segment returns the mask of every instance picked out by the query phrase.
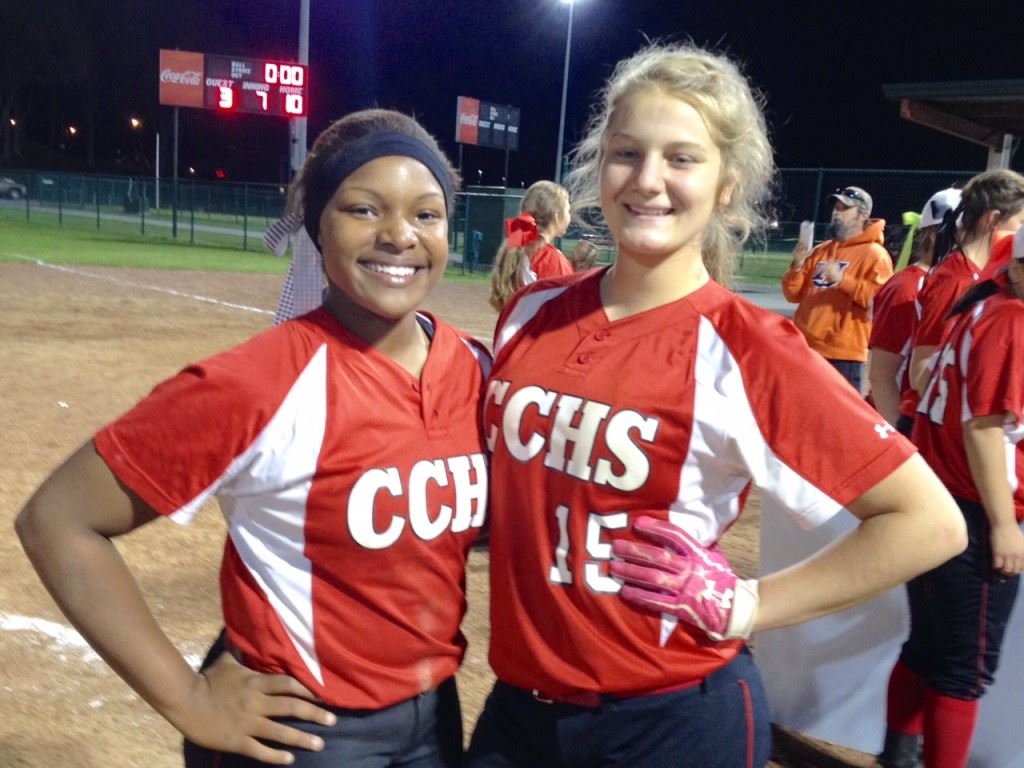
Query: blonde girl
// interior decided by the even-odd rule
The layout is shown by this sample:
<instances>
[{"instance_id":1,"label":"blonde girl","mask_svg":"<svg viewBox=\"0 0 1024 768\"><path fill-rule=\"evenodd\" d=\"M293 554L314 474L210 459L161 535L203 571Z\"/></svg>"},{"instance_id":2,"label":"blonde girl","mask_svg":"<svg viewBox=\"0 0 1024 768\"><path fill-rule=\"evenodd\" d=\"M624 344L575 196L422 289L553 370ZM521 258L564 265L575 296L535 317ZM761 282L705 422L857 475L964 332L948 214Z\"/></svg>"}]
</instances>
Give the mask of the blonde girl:
<instances>
[{"instance_id":1,"label":"blonde girl","mask_svg":"<svg viewBox=\"0 0 1024 768\"><path fill-rule=\"evenodd\" d=\"M553 240L565 234L570 221L569 194L564 187L549 181L538 181L528 188L521 202L519 216L505 221L506 237L496 255L491 277L492 285L490 303L498 312L518 289L537 280L571 274L574 269L559 249L553 245Z\"/></svg>"},{"instance_id":2,"label":"blonde girl","mask_svg":"<svg viewBox=\"0 0 1024 768\"><path fill-rule=\"evenodd\" d=\"M770 725L765 693L745 641L753 633L805 621L867 600L958 553L965 544L964 523L948 493L903 437L893 432L807 343L789 321L752 305L727 289L732 260L745 239L760 226L774 166L760 103L736 65L727 58L686 45L655 45L618 64L603 94L569 180L576 206L598 206L617 245L614 265L527 286L510 301L499 320L482 418L491 457L491 664L498 678L473 735L469 766L697 766L717 768L764 765L770 756ZM737 517L751 485L780 502L799 525L815 527L847 508L863 522L853 532L813 558L758 580L738 578L717 545Z\"/></svg>"}]
</instances>

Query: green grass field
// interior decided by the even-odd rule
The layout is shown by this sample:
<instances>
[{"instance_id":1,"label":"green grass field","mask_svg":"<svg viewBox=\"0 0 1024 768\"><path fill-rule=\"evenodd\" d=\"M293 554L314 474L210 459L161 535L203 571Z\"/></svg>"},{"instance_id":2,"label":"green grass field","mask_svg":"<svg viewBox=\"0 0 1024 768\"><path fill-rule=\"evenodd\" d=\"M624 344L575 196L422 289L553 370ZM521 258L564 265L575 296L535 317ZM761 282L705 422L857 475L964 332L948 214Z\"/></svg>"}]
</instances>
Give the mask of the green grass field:
<instances>
[{"instance_id":1,"label":"green grass field","mask_svg":"<svg viewBox=\"0 0 1024 768\"><path fill-rule=\"evenodd\" d=\"M207 233L202 243L189 243L187 234L174 240L166 230L141 235L137 224L104 222L103 230L91 229L88 220L68 220L60 227L54 215L38 214L29 222L6 210L0 218L0 260L37 259L53 263L233 272L284 273L288 265L287 259L276 257L264 250L261 242L262 232L250 235L249 250L242 250L239 237L225 238L223 244ZM737 262L736 277L746 283L777 283L791 259L790 250L762 249L745 251ZM488 272L464 273L460 265L451 265L445 278L461 281L485 281L489 279ZM569 254L575 242L564 240L561 244L564 251ZM612 258L609 249L601 255L603 261Z\"/></svg>"},{"instance_id":2,"label":"green grass field","mask_svg":"<svg viewBox=\"0 0 1024 768\"><path fill-rule=\"evenodd\" d=\"M135 232L110 228L98 231L81 227L61 226L42 220L29 222L8 216L0 218L0 261L31 259L63 264L258 273L283 273L287 271L288 259L275 257L260 246L259 251L191 244L174 240L167 235L142 236ZM489 277L486 273L464 274L458 265L449 266L445 279L460 281L486 281Z\"/></svg>"}]
</instances>

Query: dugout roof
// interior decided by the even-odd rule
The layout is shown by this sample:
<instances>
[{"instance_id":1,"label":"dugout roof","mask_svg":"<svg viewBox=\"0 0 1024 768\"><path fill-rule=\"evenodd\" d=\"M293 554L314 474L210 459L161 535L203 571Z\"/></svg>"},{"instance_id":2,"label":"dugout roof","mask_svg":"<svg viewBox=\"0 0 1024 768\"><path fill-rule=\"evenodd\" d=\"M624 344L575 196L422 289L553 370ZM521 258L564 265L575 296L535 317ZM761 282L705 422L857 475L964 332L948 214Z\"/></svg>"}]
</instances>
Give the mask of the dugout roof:
<instances>
[{"instance_id":1,"label":"dugout roof","mask_svg":"<svg viewBox=\"0 0 1024 768\"><path fill-rule=\"evenodd\" d=\"M900 116L904 119L986 146L997 151L1002 148L1005 135L1024 136L1024 80L989 80L883 84L883 94L891 100L900 102Z\"/></svg>"}]
</instances>

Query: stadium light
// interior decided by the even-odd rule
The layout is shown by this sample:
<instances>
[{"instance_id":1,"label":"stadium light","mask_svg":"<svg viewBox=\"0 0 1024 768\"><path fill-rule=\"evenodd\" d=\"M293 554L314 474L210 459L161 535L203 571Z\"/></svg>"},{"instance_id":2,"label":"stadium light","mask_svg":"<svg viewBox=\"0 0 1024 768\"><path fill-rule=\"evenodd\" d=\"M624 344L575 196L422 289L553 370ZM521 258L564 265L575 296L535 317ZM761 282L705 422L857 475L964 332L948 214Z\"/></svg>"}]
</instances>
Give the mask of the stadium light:
<instances>
[{"instance_id":1,"label":"stadium light","mask_svg":"<svg viewBox=\"0 0 1024 768\"><path fill-rule=\"evenodd\" d=\"M561 0L569 5L568 28L564 64L558 138L555 181L561 184L562 168L562 160L564 137L564 130L568 80L571 55L571 47L574 0Z\"/></svg>"},{"instance_id":2,"label":"stadium light","mask_svg":"<svg viewBox=\"0 0 1024 768\"><path fill-rule=\"evenodd\" d=\"M78 128L74 125L69 125L68 127L68 131L69 135L73 137L73 136L77 135L78 131Z\"/></svg>"},{"instance_id":3,"label":"stadium light","mask_svg":"<svg viewBox=\"0 0 1024 768\"><path fill-rule=\"evenodd\" d=\"M10 125L13 127L17 126L17 120L13 117L9 119Z\"/></svg>"}]
</instances>

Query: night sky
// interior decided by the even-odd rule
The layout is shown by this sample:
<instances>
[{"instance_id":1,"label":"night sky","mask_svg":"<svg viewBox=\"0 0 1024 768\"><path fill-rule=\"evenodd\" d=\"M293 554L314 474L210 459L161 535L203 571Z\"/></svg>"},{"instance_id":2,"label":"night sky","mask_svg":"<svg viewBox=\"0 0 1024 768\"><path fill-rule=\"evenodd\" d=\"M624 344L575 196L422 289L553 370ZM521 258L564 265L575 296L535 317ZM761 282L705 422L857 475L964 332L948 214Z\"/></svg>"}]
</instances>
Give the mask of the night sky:
<instances>
[{"instance_id":1,"label":"night sky","mask_svg":"<svg viewBox=\"0 0 1024 768\"><path fill-rule=\"evenodd\" d=\"M959 17L938 11L939 3L822 2L817 3L650 0L576 0L566 125L566 148L580 137L592 98L615 63L650 39L690 40L734 55L767 98L769 123L780 167L868 167L926 169L983 169L987 150L900 120L897 105L882 95L883 83L985 79L1024 79L1024 1L965 3ZM520 151L511 155L509 180L515 185L553 176L569 6L556 0L312 0L310 48L311 107L309 141L333 119L349 111L377 104L414 113L457 160L454 132L456 96L464 95L521 108ZM208 0L199 3L215 23L158 20L158 47L283 59L297 58L299 0ZM181 111L181 163L225 167L233 180L278 181L286 164L287 129L283 120L256 116L228 116L192 109ZM157 106L157 51L122 53L115 44L108 55L125 57L122 70L132 80L118 109L140 111L169 138L171 108ZM505 159L502 151L465 147L462 169L467 180L499 184ZM1012 165L1022 167L1021 152Z\"/></svg>"}]
</instances>

